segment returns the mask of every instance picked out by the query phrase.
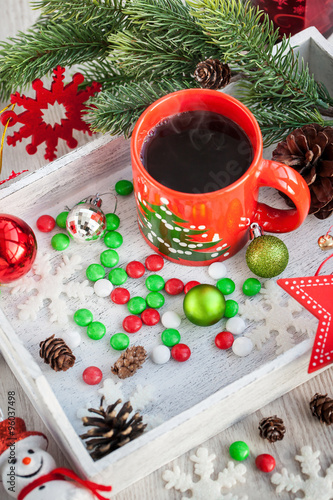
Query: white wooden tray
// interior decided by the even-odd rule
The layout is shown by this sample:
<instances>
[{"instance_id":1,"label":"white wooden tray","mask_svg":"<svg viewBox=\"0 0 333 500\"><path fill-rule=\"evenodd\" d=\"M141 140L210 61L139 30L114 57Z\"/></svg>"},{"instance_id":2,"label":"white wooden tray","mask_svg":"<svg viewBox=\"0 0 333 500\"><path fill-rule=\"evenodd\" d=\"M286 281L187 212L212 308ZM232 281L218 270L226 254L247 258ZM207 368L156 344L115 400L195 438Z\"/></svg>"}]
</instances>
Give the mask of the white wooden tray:
<instances>
[{"instance_id":1,"label":"white wooden tray","mask_svg":"<svg viewBox=\"0 0 333 500\"><path fill-rule=\"evenodd\" d=\"M77 410L90 404L96 408L99 404L98 386L85 386L81 377L85 366L98 365L106 378L111 376L110 367L120 354L109 347L110 335L122 331L121 324L127 313L126 306L117 306L109 300L93 296L84 301L63 297L72 313L80 307L90 307L96 319L107 325L107 335L97 343L87 337L83 328L76 326L71 318L65 330L80 330L83 341L74 352L77 358L75 366L65 373L54 373L38 356L39 342L54 333L60 337L64 328L49 321L50 316L46 301L36 320L23 322L18 319L18 304L27 298L26 294L11 295L5 286L1 297L0 322L0 344L3 355L39 413L77 470L93 481L112 484L114 494L122 489L310 378L306 371L317 323L306 310L299 313L314 325L311 337L298 332L293 333L294 346L282 354L276 355L276 339L273 332L261 350L255 349L247 358L238 358L231 352L218 351L214 346L214 336L224 328L224 322L209 328L195 327L184 318L181 297L167 297L161 312L172 309L183 315L181 328L182 341L191 347L192 355L187 363L178 363L172 360L165 365L155 365L148 359L141 370L133 377L124 381L122 388L127 398L138 384L154 386L154 402L143 411L142 415L159 415L165 420L162 424L108 456L96 462L92 460L79 436L85 430L76 415ZM117 180L131 178L129 142L121 138L103 137L63 157L0 191L0 211L21 217L35 229L37 217L47 212L55 217L66 205L72 206L86 196L112 190ZM317 238L328 230L331 221L319 221L312 216L295 232L281 236L289 248L290 263L281 277L313 275L325 256L317 244ZM292 38L294 42L319 79L332 91L333 72L332 47L313 27ZM152 253L140 235L136 220L134 196L119 199L118 211L121 221L120 231L125 239L119 251L120 259L119 266L125 267L130 260L142 260ZM107 247L100 241L87 246L71 243L65 255L79 254L83 260L83 269L73 274L74 281L82 282L85 278L85 269L90 263L99 262L99 255ZM236 282L237 290L231 298L244 303L241 287L244 280L251 275L245 263L245 248L239 254L227 261L228 275ZM161 273L165 279L177 276L186 282L195 279L204 283L213 283L205 268L189 268L167 262ZM159 343L163 328L160 324L153 327L146 327L130 337L131 345L144 345L148 352ZM53 270L61 263L62 255L51 249L49 234L41 234L36 230L40 254L49 252ZM129 280L126 284L132 295L146 295L144 280ZM268 189L261 194L262 200L284 208L283 203L277 193ZM112 211L114 201L105 194L103 208L105 212ZM255 324L249 322L246 332L250 333ZM265 153L269 159L271 150Z\"/></svg>"}]
</instances>

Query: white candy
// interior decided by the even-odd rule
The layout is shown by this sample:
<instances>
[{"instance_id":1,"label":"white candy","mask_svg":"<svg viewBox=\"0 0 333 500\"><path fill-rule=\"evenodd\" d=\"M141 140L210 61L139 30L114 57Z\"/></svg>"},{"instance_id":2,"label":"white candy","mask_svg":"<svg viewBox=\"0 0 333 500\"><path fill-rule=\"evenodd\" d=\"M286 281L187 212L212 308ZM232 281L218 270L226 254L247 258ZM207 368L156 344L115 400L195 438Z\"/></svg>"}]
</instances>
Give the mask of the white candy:
<instances>
[{"instance_id":1,"label":"white candy","mask_svg":"<svg viewBox=\"0 0 333 500\"><path fill-rule=\"evenodd\" d=\"M253 344L251 340L249 338L245 337L240 337L236 339L235 339L232 345L232 349L235 355L239 356L240 357L244 357L250 354L253 349Z\"/></svg>"},{"instance_id":2,"label":"white candy","mask_svg":"<svg viewBox=\"0 0 333 500\"><path fill-rule=\"evenodd\" d=\"M111 282L107 279L101 279L97 281L96 281L94 285L94 290L96 295L100 297L106 297L110 295L113 289L113 286Z\"/></svg>"},{"instance_id":3,"label":"white candy","mask_svg":"<svg viewBox=\"0 0 333 500\"><path fill-rule=\"evenodd\" d=\"M208 273L210 277L216 280L218 280L226 276L227 272L226 266L221 262L213 262L208 268Z\"/></svg>"},{"instance_id":4,"label":"white candy","mask_svg":"<svg viewBox=\"0 0 333 500\"><path fill-rule=\"evenodd\" d=\"M246 325L244 321L241 317L233 317L229 319L228 319L226 323L226 330L235 335L240 335L245 330L246 326Z\"/></svg>"},{"instance_id":5,"label":"white candy","mask_svg":"<svg viewBox=\"0 0 333 500\"><path fill-rule=\"evenodd\" d=\"M180 326L181 322L181 318L176 312L172 311L167 311L162 315L161 320L162 323L165 328L172 328L176 329Z\"/></svg>"},{"instance_id":6,"label":"white candy","mask_svg":"<svg viewBox=\"0 0 333 500\"><path fill-rule=\"evenodd\" d=\"M66 332L62 334L61 333L61 338L65 341L69 348L73 350L79 346L81 342L82 339L80 333L77 331L72 331L70 332Z\"/></svg>"},{"instance_id":7,"label":"white candy","mask_svg":"<svg viewBox=\"0 0 333 500\"><path fill-rule=\"evenodd\" d=\"M151 360L155 363L158 364L164 364L168 362L170 358L171 354L169 349L167 346L163 345L159 345L155 347L154 348L150 355Z\"/></svg>"}]
</instances>

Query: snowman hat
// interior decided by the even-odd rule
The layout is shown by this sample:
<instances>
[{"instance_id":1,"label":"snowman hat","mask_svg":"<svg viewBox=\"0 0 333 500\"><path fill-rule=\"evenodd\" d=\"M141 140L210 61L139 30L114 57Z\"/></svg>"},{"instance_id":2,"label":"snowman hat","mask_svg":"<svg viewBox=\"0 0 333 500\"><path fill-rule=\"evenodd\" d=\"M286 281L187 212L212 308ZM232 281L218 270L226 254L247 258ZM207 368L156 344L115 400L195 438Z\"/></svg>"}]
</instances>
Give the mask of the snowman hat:
<instances>
[{"instance_id":1,"label":"snowman hat","mask_svg":"<svg viewBox=\"0 0 333 500\"><path fill-rule=\"evenodd\" d=\"M15 458L14 453L19 450L22 442L24 439L24 445L32 448L45 450L47 449L48 441L47 437L42 433L35 431L27 431L25 423L23 419L14 417L16 418L6 419L0 423L0 470L9 457Z\"/></svg>"}]
</instances>

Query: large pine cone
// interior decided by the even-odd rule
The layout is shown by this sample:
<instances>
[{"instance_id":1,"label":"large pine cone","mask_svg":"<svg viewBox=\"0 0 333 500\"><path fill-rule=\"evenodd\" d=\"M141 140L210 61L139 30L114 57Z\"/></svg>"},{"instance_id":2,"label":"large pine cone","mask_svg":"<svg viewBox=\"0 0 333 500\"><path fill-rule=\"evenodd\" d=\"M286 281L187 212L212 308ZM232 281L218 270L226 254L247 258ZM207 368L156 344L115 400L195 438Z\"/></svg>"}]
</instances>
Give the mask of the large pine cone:
<instances>
[{"instance_id":1,"label":"large pine cone","mask_svg":"<svg viewBox=\"0 0 333 500\"><path fill-rule=\"evenodd\" d=\"M285 427L283 423L283 420L275 415L275 416L264 418L260 421L259 426L259 431L260 437L267 440L272 443L283 439L284 435L286 431Z\"/></svg>"},{"instance_id":2,"label":"large pine cone","mask_svg":"<svg viewBox=\"0 0 333 500\"><path fill-rule=\"evenodd\" d=\"M333 400L327 396L327 394L323 395L318 393L317 392L310 402L310 407L312 414L320 420L320 422L330 425L333 423Z\"/></svg>"},{"instance_id":3,"label":"large pine cone","mask_svg":"<svg viewBox=\"0 0 333 500\"><path fill-rule=\"evenodd\" d=\"M310 214L314 214L319 219L324 219L330 216L333 210L333 127L323 127L317 124L310 124L297 129L292 132L287 136L286 140L278 144L272 155L273 160L281 162L292 167L301 174L309 186L311 197ZM279 193L285 198L288 205L293 207L291 200L282 193Z\"/></svg>"},{"instance_id":4,"label":"large pine cone","mask_svg":"<svg viewBox=\"0 0 333 500\"><path fill-rule=\"evenodd\" d=\"M133 409L130 402L126 402L117 413L116 407L121 403L120 399L113 404L104 409L103 405L104 401L104 397L102 397L99 409L90 408L88 411L99 416L83 417L82 419L83 425L93 427L84 434L79 437L86 441L87 448L90 452L91 457L95 460L101 458L129 442L139 436L143 433L147 425L142 423L142 417L137 413L129 418L129 416Z\"/></svg>"},{"instance_id":5,"label":"large pine cone","mask_svg":"<svg viewBox=\"0 0 333 500\"><path fill-rule=\"evenodd\" d=\"M63 340L59 338L55 338L54 339L55 335L53 335L44 341L40 342L40 349L39 353L41 358L43 358L45 363L49 364L53 370L58 371L66 371L74 365L76 359L71 350Z\"/></svg>"},{"instance_id":6,"label":"large pine cone","mask_svg":"<svg viewBox=\"0 0 333 500\"><path fill-rule=\"evenodd\" d=\"M146 359L147 354L145 349L141 346L132 346L134 347L127 348L125 352L121 354L121 355L116 362L112 368L111 366L111 372L116 375L121 379L124 379L134 375L135 372L142 367L142 365Z\"/></svg>"},{"instance_id":7,"label":"large pine cone","mask_svg":"<svg viewBox=\"0 0 333 500\"><path fill-rule=\"evenodd\" d=\"M199 63L196 67L194 75L195 80L200 84L202 88L213 89L217 90L226 86L230 82L231 72L230 68L227 64L223 64L217 59L210 59L212 58L206 60Z\"/></svg>"}]
</instances>

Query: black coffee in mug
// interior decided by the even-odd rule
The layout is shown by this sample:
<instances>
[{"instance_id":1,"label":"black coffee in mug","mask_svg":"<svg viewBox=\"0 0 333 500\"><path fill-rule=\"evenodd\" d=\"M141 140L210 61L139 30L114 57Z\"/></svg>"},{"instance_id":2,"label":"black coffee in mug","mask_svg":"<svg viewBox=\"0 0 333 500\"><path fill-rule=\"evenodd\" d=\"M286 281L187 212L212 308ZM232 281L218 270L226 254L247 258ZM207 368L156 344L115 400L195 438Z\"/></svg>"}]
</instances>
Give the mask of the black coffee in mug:
<instances>
[{"instance_id":1,"label":"black coffee in mug","mask_svg":"<svg viewBox=\"0 0 333 500\"><path fill-rule=\"evenodd\" d=\"M141 160L148 173L161 184L176 191L195 194L212 192L223 188L233 183L243 175L249 167L253 159L253 151L250 141L240 126L230 119L211 111L196 110L179 113L164 120L151 131L142 147Z\"/></svg>"}]
</instances>

